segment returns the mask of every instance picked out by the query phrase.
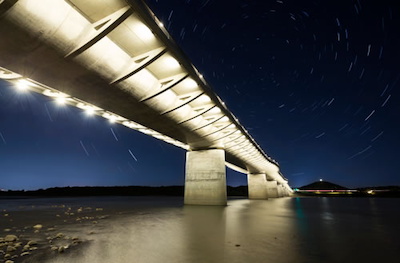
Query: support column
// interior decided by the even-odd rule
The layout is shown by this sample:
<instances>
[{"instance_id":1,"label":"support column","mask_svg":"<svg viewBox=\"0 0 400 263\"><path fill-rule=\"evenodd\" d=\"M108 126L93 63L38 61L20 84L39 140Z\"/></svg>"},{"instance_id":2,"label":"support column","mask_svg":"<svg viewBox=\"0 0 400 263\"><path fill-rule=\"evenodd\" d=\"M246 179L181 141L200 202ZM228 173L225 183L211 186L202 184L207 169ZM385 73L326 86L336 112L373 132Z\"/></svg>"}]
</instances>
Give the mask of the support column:
<instances>
[{"instance_id":1,"label":"support column","mask_svg":"<svg viewBox=\"0 0 400 263\"><path fill-rule=\"evenodd\" d=\"M248 177L248 185L249 199L268 199L267 179L265 174L248 174L247 179Z\"/></svg>"},{"instance_id":2,"label":"support column","mask_svg":"<svg viewBox=\"0 0 400 263\"><path fill-rule=\"evenodd\" d=\"M184 203L190 205L227 205L226 179L225 156L225 151L221 149L210 149L208 150L189 151L186 155L186 170Z\"/></svg>"},{"instance_id":3,"label":"support column","mask_svg":"<svg viewBox=\"0 0 400 263\"><path fill-rule=\"evenodd\" d=\"M283 194L283 190L282 185L278 184L277 186L278 192L278 197L283 197L284 195Z\"/></svg>"},{"instance_id":4,"label":"support column","mask_svg":"<svg viewBox=\"0 0 400 263\"><path fill-rule=\"evenodd\" d=\"M270 198L277 198L279 197L278 192L278 186L276 181L267 181L267 188L268 194Z\"/></svg>"}]
</instances>

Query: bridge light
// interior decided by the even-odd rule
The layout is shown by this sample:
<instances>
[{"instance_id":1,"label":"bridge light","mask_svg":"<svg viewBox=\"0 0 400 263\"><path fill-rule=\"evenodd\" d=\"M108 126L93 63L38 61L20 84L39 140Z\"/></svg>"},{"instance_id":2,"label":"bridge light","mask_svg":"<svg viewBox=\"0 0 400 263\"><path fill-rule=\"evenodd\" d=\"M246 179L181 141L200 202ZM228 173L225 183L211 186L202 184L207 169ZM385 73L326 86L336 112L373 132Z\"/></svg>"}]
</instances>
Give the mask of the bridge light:
<instances>
[{"instance_id":1,"label":"bridge light","mask_svg":"<svg viewBox=\"0 0 400 263\"><path fill-rule=\"evenodd\" d=\"M180 67L180 65L178 61L174 58L170 56L169 56L165 58L164 59L164 63L167 67L175 69Z\"/></svg>"},{"instance_id":2,"label":"bridge light","mask_svg":"<svg viewBox=\"0 0 400 263\"><path fill-rule=\"evenodd\" d=\"M94 115L95 111L93 108L89 107L85 109L85 113L89 115Z\"/></svg>"},{"instance_id":3,"label":"bridge light","mask_svg":"<svg viewBox=\"0 0 400 263\"><path fill-rule=\"evenodd\" d=\"M228 122L229 120L230 119L226 116L225 116L219 120L222 122Z\"/></svg>"},{"instance_id":4,"label":"bridge light","mask_svg":"<svg viewBox=\"0 0 400 263\"><path fill-rule=\"evenodd\" d=\"M206 103L211 102L211 100L209 96L204 94L200 96L197 100L202 103Z\"/></svg>"},{"instance_id":5,"label":"bridge light","mask_svg":"<svg viewBox=\"0 0 400 263\"><path fill-rule=\"evenodd\" d=\"M154 35L150 29L146 26L143 24L139 24L135 27L135 31L140 38L144 40L150 40L154 39Z\"/></svg>"},{"instance_id":6,"label":"bridge light","mask_svg":"<svg viewBox=\"0 0 400 263\"><path fill-rule=\"evenodd\" d=\"M28 90L29 86L33 84L32 83L24 79L21 80L20 80L16 83L16 87L18 91L24 92L24 91Z\"/></svg>"},{"instance_id":7,"label":"bridge light","mask_svg":"<svg viewBox=\"0 0 400 263\"><path fill-rule=\"evenodd\" d=\"M221 112L220 108L216 107L212 108L212 109L208 111L208 113L215 114L221 113Z\"/></svg>"},{"instance_id":8,"label":"bridge light","mask_svg":"<svg viewBox=\"0 0 400 263\"><path fill-rule=\"evenodd\" d=\"M56 100L57 104L62 105L64 105L66 103L67 99L68 98L62 97L57 97Z\"/></svg>"},{"instance_id":9,"label":"bridge light","mask_svg":"<svg viewBox=\"0 0 400 263\"><path fill-rule=\"evenodd\" d=\"M186 88L189 88L187 89L198 87L198 85L196 81L195 81L191 78L186 78L186 79L182 81L182 85Z\"/></svg>"}]
</instances>

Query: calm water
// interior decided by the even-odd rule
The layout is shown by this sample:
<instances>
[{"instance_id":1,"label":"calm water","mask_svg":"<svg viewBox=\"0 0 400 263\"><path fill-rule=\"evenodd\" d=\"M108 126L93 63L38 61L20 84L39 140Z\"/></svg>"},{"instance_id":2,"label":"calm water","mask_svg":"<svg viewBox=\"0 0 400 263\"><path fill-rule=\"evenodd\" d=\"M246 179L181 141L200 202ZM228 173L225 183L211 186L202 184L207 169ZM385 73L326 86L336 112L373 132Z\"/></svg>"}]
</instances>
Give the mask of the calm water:
<instances>
[{"instance_id":1,"label":"calm water","mask_svg":"<svg viewBox=\"0 0 400 263\"><path fill-rule=\"evenodd\" d=\"M358 198L285 198L257 201L242 199L230 200L227 207L182 206L182 198L145 197L113 197L111 198L88 198L16 200L5 203L1 200L0 207L24 209L49 209L49 204L66 204L73 207L84 206L103 207L111 216L102 222L106 227L93 237L93 241L79 254L55 258L49 261L57 263L66 262L269 262L277 263L310 262L400 262L400 199Z\"/></svg>"}]
</instances>

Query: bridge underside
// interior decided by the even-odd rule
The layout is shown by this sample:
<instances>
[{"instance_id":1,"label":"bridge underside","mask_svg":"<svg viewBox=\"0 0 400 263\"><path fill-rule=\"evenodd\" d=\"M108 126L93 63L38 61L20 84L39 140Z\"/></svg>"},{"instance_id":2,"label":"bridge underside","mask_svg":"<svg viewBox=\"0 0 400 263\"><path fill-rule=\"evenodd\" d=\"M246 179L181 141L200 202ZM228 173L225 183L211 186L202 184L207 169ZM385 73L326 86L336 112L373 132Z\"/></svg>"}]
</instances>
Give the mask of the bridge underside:
<instances>
[{"instance_id":1,"label":"bridge underside","mask_svg":"<svg viewBox=\"0 0 400 263\"><path fill-rule=\"evenodd\" d=\"M222 175L220 166L211 168L206 165L194 165L190 160L196 160L202 156L217 156L215 162L223 164L227 162L250 174L263 174L266 180L275 181L289 192L288 181L281 176L277 163L267 156L206 82L171 38L154 15L142 1L110 0L106 1L54 0L0 0L0 78L6 79L18 85L25 84L32 90L57 99L63 99L66 103L94 113L126 126L188 150L187 181L188 196L197 196L195 188L202 188L204 192L213 185L221 185L225 183L225 171ZM249 185L256 181L268 185L262 179L249 179ZM206 157L210 162L214 162L214 157ZM202 178L206 174L211 175L210 179ZM223 158L214 152L223 152ZM216 194L218 200L224 192ZM207 180L214 183L206 184Z\"/></svg>"}]
</instances>

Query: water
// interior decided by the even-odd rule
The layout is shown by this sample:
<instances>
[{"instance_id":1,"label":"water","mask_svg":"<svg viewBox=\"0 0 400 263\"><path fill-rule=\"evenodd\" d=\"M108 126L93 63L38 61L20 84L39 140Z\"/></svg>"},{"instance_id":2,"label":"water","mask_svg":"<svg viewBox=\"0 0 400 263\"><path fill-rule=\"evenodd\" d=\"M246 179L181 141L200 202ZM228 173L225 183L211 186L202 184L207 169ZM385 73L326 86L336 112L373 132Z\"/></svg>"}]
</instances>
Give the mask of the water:
<instances>
[{"instance_id":1,"label":"water","mask_svg":"<svg viewBox=\"0 0 400 263\"><path fill-rule=\"evenodd\" d=\"M100 223L104 226L92 238L90 244L77 253L53 257L46 262L60 263L65 262L212 262L271 262L276 263L305 262L400 262L398 254L400 247L400 199L358 198L286 198L263 200L231 199L226 207L182 206L182 198L162 197L104 197L100 198L87 198L14 200L13 206L22 209L35 210L38 214L43 209L51 210L51 205L65 204L72 207L87 206L102 207L109 217ZM20 206L27 202L30 206Z\"/></svg>"}]
</instances>

